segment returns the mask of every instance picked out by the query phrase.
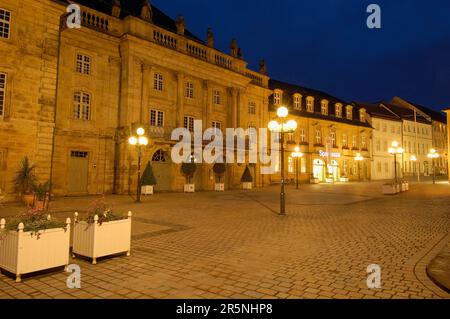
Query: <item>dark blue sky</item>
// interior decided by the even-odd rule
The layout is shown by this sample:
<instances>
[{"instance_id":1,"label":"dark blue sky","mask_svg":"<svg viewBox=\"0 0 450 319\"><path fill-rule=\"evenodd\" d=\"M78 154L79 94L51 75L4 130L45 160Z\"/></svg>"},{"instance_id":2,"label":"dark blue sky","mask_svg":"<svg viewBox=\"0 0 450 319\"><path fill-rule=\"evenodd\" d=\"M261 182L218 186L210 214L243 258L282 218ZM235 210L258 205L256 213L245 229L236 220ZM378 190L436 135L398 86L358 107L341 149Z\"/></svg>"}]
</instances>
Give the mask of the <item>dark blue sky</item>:
<instances>
[{"instance_id":1,"label":"dark blue sky","mask_svg":"<svg viewBox=\"0 0 450 319\"><path fill-rule=\"evenodd\" d=\"M235 36L251 68L257 69L259 59L264 58L268 65L270 77L325 91L347 101L353 100L371 102L389 99L396 95L420 104L438 109L450 106L450 0L318 0L314 1L290 0L152 0L152 3L172 17L176 17L180 13L184 15L188 28L199 37L205 38L208 26L213 28L217 48L228 52L231 39ZM381 6L382 28L377 30L366 28L367 17L366 8L371 2Z\"/></svg>"}]
</instances>

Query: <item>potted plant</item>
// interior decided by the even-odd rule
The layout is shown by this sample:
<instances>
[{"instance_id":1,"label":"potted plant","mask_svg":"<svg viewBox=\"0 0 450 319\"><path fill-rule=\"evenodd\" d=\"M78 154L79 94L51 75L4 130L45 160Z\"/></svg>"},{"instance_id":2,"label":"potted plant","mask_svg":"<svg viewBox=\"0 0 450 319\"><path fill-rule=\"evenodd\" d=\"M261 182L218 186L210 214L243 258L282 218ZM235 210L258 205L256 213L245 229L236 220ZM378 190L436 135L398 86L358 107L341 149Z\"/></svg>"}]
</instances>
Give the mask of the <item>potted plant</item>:
<instances>
[{"instance_id":1,"label":"potted plant","mask_svg":"<svg viewBox=\"0 0 450 319\"><path fill-rule=\"evenodd\" d=\"M150 163L149 161L148 163L141 178L141 193L144 195L153 195L154 191L154 185L158 184L157 183Z\"/></svg>"},{"instance_id":2,"label":"potted plant","mask_svg":"<svg viewBox=\"0 0 450 319\"><path fill-rule=\"evenodd\" d=\"M184 186L184 192L187 193L194 193L195 191L195 186L192 182L193 177L197 168L193 158L191 158L191 160L182 164L181 169L183 173L186 177L186 183Z\"/></svg>"},{"instance_id":3,"label":"potted plant","mask_svg":"<svg viewBox=\"0 0 450 319\"><path fill-rule=\"evenodd\" d=\"M253 179L250 170L248 166L246 166L246 167L243 174L241 178L241 181L243 185L243 189L248 190L252 189Z\"/></svg>"},{"instance_id":4,"label":"potted plant","mask_svg":"<svg viewBox=\"0 0 450 319\"><path fill-rule=\"evenodd\" d=\"M50 189L50 185L48 181L44 183L40 183L34 186L35 199L35 203L34 204L36 209L39 210L46 210L48 205L48 193Z\"/></svg>"},{"instance_id":5,"label":"potted plant","mask_svg":"<svg viewBox=\"0 0 450 319\"><path fill-rule=\"evenodd\" d=\"M382 186L382 193L385 195L394 195L399 193L399 189L397 188L397 184L395 183L387 183Z\"/></svg>"},{"instance_id":6,"label":"potted plant","mask_svg":"<svg viewBox=\"0 0 450 319\"><path fill-rule=\"evenodd\" d=\"M215 174L215 191L223 192L225 190L224 185L226 185L222 182L222 178L226 170L226 164L224 163L215 163L213 167L213 170Z\"/></svg>"},{"instance_id":7,"label":"potted plant","mask_svg":"<svg viewBox=\"0 0 450 319\"><path fill-rule=\"evenodd\" d=\"M78 213L75 212L73 234L73 255L74 259L78 255L91 258L94 265L97 263L97 258L122 253L126 253L127 256L130 256L131 243L131 211L126 215L116 214L107 204L103 196L101 199L94 202L88 210L86 218L81 219Z\"/></svg>"},{"instance_id":8,"label":"potted plant","mask_svg":"<svg viewBox=\"0 0 450 319\"><path fill-rule=\"evenodd\" d=\"M19 169L16 173L16 175L14 179L15 191L19 193L23 201L28 207L32 207L34 203L34 197L33 190L37 179L34 171L36 167L34 164L31 164L28 157L25 157L22 161L21 165Z\"/></svg>"},{"instance_id":9,"label":"potted plant","mask_svg":"<svg viewBox=\"0 0 450 319\"><path fill-rule=\"evenodd\" d=\"M68 265L69 261L70 239L70 219L68 218L65 223L53 220L49 215L45 215L42 211L32 210L7 222L4 218L0 220L0 268L16 275L16 282L21 282L21 275Z\"/></svg>"}]
</instances>

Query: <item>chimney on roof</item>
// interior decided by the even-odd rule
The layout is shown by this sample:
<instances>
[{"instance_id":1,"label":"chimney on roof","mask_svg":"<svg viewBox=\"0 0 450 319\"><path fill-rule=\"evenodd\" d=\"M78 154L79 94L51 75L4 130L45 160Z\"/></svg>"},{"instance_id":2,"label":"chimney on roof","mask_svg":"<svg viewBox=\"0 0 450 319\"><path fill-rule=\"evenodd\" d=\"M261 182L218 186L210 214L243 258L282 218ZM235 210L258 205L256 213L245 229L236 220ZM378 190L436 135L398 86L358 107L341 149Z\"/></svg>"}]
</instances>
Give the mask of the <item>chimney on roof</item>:
<instances>
[{"instance_id":1,"label":"chimney on roof","mask_svg":"<svg viewBox=\"0 0 450 319\"><path fill-rule=\"evenodd\" d=\"M233 37L231 44L231 55L234 57L238 57L238 47L237 40L234 38Z\"/></svg>"},{"instance_id":2,"label":"chimney on roof","mask_svg":"<svg viewBox=\"0 0 450 319\"><path fill-rule=\"evenodd\" d=\"M264 59L262 59L261 61L260 59L259 66L259 73L264 74L262 75L267 75L268 73L267 67L266 63Z\"/></svg>"},{"instance_id":3,"label":"chimney on roof","mask_svg":"<svg viewBox=\"0 0 450 319\"><path fill-rule=\"evenodd\" d=\"M209 47L213 48L214 46L214 36L213 32L211 28L208 28L207 35L207 43L208 47Z\"/></svg>"},{"instance_id":4,"label":"chimney on roof","mask_svg":"<svg viewBox=\"0 0 450 319\"><path fill-rule=\"evenodd\" d=\"M146 21L151 22L152 22L152 16L153 14L151 6L149 2L149 0L143 0L141 10L140 18Z\"/></svg>"},{"instance_id":5,"label":"chimney on roof","mask_svg":"<svg viewBox=\"0 0 450 319\"><path fill-rule=\"evenodd\" d=\"M112 16L119 18L121 13L121 5L120 0L114 0L112 6L112 13L111 11Z\"/></svg>"},{"instance_id":6,"label":"chimney on roof","mask_svg":"<svg viewBox=\"0 0 450 319\"><path fill-rule=\"evenodd\" d=\"M185 32L185 29L186 25L185 20L183 16L184 15L179 14L175 24L176 24L177 32L177 34L183 36Z\"/></svg>"}]
</instances>

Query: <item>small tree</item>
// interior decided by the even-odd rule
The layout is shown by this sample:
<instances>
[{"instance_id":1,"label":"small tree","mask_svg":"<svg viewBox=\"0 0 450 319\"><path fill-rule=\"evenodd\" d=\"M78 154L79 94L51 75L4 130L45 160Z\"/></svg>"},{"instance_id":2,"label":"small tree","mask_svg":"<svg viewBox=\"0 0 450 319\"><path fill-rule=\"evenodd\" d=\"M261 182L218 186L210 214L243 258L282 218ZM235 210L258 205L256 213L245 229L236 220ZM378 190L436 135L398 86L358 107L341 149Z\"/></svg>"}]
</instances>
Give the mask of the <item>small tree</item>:
<instances>
[{"instance_id":1,"label":"small tree","mask_svg":"<svg viewBox=\"0 0 450 319\"><path fill-rule=\"evenodd\" d=\"M30 164L29 158L26 156L22 161L21 166L17 172L14 179L15 191L21 194L30 194L33 190L36 183L37 178L34 171L36 167L35 164Z\"/></svg>"},{"instance_id":2,"label":"small tree","mask_svg":"<svg viewBox=\"0 0 450 319\"><path fill-rule=\"evenodd\" d=\"M196 168L197 168L193 158L191 161L186 163L186 162L183 163L181 167L181 169L183 173L186 177L187 184L191 184L191 180L194 175Z\"/></svg>"},{"instance_id":3,"label":"small tree","mask_svg":"<svg viewBox=\"0 0 450 319\"><path fill-rule=\"evenodd\" d=\"M251 183L253 182L253 178L251 174L250 170L248 166L246 166L246 168L241 178L241 182L244 183Z\"/></svg>"},{"instance_id":4,"label":"small tree","mask_svg":"<svg viewBox=\"0 0 450 319\"><path fill-rule=\"evenodd\" d=\"M226 170L226 164L224 163L215 163L213 167L213 170L216 175L216 176L218 179L218 183L221 183L221 179Z\"/></svg>"},{"instance_id":5,"label":"small tree","mask_svg":"<svg viewBox=\"0 0 450 319\"><path fill-rule=\"evenodd\" d=\"M141 178L141 185L144 186L153 186L157 184L157 182L152 169L150 162L148 162L146 167Z\"/></svg>"}]
</instances>

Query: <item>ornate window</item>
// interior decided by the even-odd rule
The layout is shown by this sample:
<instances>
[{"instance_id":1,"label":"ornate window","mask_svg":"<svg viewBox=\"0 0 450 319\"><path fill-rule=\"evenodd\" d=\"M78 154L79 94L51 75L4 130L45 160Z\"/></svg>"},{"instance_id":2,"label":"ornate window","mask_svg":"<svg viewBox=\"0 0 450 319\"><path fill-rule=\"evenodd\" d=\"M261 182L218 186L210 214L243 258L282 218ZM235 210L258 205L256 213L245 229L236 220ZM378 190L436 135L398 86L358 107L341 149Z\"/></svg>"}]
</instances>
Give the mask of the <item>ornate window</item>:
<instances>
[{"instance_id":1,"label":"ornate window","mask_svg":"<svg viewBox=\"0 0 450 319\"><path fill-rule=\"evenodd\" d=\"M342 118L342 104L338 103L335 106L335 116L338 118Z\"/></svg>"},{"instance_id":2,"label":"ornate window","mask_svg":"<svg viewBox=\"0 0 450 319\"><path fill-rule=\"evenodd\" d=\"M212 123L212 127L215 131L216 134L220 134L218 133L221 132L222 127L221 122L217 121L213 121Z\"/></svg>"},{"instance_id":3,"label":"ornate window","mask_svg":"<svg viewBox=\"0 0 450 319\"><path fill-rule=\"evenodd\" d=\"M193 132L194 130L194 118L189 116L185 116L184 119L184 128L189 129L190 132Z\"/></svg>"},{"instance_id":4,"label":"ornate window","mask_svg":"<svg viewBox=\"0 0 450 319\"><path fill-rule=\"evenodd\" d=\"M324 100L322 100L321 103L321 111L322 115L328 115L328 101Z\"/></svg>"},{"instance_id":5,"label":"ornate window","mask_svg":"<svg viewBox=\"0 0 450 319\"><path fill-rule=\"evenodd\" d=\"M346 109L346 116L347 120L351 120L353 119L353 115L352 108L351 106L347 106Z\"/></svg>"},{"instance_id":6,"label":"ornate window","mask_svg":"<svg viewBox=\"0 0 450 319\"><path fill-rule=\"evenodd\" d=\"M302 143L306 143L306 132L304 128L303 128L301 129L300 130L300 142Z\"/></svg>"},{"instance_id":7,"label":"ornate window","mask_svg":"<svg viewBox=\"0 0 450 319\"><path fill-rule=\"evenodd\" d=\"M78 91L74 93L73 102L73 118L83 120L90 120L91 114L91 95L88 93L80 91Z\"/></svg>"},{"instance_id":8,"label":"ornate window","mask_svg":"<svg viewBox=\"0 0 450 319\"><path fill-rule=\"evenodd\" d=\"M7 77L5 73L0 73L0 118L1 120L4 116L5 112L5 107L6 101L5 103L6 97L6 83Z\"/></svg>"},{"instance_id":9,"label":"ornate window","mask_svg":"<svg viewBox=\"0 0 450 319\"><path fill-rule=\"evenodd\" d=\"M308 96L306 100L307 107L307 111L311 113L315 112L314 111L314 98L310 96Z\"/></svg>"},{"instance_id":10,"label":"ornate window","mask_svg":"<svg viewBox=\"0 0 450 319\"><path fill-rule=\"evenodd\" d=\"M316 145L321 145L322 143L321 131L320 129L316 129L315 137Z\"/></svg>"},{"instance_id":11,"label":"ornate window","mask_svg":"<svg viewBox=\"0 0 450 319\"><path fill-rule=\"evenodd\" d=\"M348 138L347 134L343 134L342 139L342 146L344 147L348 147Z\"/></svg>"},{"instance_id":12,"label":"ornate window","mask_svg":"<svg viewBox=\"0 0 450 319\"><path fill-rule=\"evenodd\" d=\"M163 91L164 87L164 77L163 75L159 73L155 73L154 76L154 89L159 91Z\"/></svg>"},{"instance_id":13,"label":"ornate window","mask_svg":"<svg viewBox=\"0 0 450 319\"><path fill-rule=\"evenodd\" d=\"M88 56L83 54L77 54L76 61L76 72L80 74L86 75L90 75L91 73L91 57Z\"/></svg>"},{"instance_id":14,"label":"ornate window","mask_svg":"<svg viewBox=\"0 0 450 319\"><path fill-rule=\"evenodd\" d=\"M256 114L256 103L253 101L249 101L248 108L248 113L254 115Z\"/></svg>"},{"instance_id":15,"label":"ornate window","mask_svg":"<svg viewBox=\"0 0 450 319\"><path fill-rule=\"evenodd\" d=\"M7 10L0 8L0 38L9 39L10 35L11 14L11 12Z\"/></svg>"},{"instance_id":16,"label":"ornate window","mask_svg":"<svg viewBox=\"0 0 450 319\"><path fill-rule=\"evenodd\" d=\"M352 148L357 148L357 136L355 135L353 135L352 140Z\"/></svg>"},{"instance_id":17,"label":"ornate window","mask_svg":"<svg viewBox=\"0 0 450 319\"><path fill-rule=\"evenodd\" d=\"M164 153L163 150L159 150L155 152L152 158L152 162L166 162L166 158Z\"/></svg>"},{"instance_id":18,"label":"ornate window","mask_svg":"<svg viewBox=\"0 0 450 319\"><path fill-rule=\"evenodd\" d=\"M359 114L360 112L359 116L360 114L360 122L365 122L366 120L366 110L364 109L360 109Z\"/></svg>"},{"instance_id":19,"label":"ornate window","mask_svg":"<svg viewBox=\"0 0 450 319\"><path fill-rule=\"evenodd\" d=\"M278 90L277 89L274 93L274 105L278 106L281 105L282 101L282 92Z\"/></svg>"},{"instance_id":20,"label":"ornate window","mask_svg":"<svg viewBox=\"0 0 450 319\"><path fill-rule=\"evenodd\" d=\"M300 110L302 109L301 100L302 96L299 94L294 94L293 99L293 105L295 110Z\"/></svg>"},{"instance_id":21,"label":"ornate window","mask_svg":"<svg viewBox=\"0 0 450 319\"><path fill-rule=\"evenodd\" d=\"M335 147L336 145L336 134L335 132L331 132L330 135L330 141L332 146Z\"/></svg>"},{"instance_id":22,"label":"ornate window","mask_svg":"<svg viewBox=\"0 0 450 319\"><path fill-rule=\"evenodd\" d=\"M361 146L364 150L365 149L367 148L366 141L366 135L364 134L362 135L361 136Z\"/></svg>"},{"instance_id":23,"label":"ornate window","mask_svg":"<svg viewBox=\"0 0 450 319\"><path fill-rule=\"evenodd\" d=\"M213 101L215 105L221 105L221 94L220 90L214 90L213 95Z\"/></svg>"},{"instance_id":24,"label":"ornate window","mask_svg":"<svg viewBox=\"0 0 450 319\"><path fill-rule=\"evenodd\" d=\"M186 97L192 99L194 98L194 83L190 81L187 81L186 84Z\"/></svg>"}]
</instances>

